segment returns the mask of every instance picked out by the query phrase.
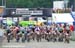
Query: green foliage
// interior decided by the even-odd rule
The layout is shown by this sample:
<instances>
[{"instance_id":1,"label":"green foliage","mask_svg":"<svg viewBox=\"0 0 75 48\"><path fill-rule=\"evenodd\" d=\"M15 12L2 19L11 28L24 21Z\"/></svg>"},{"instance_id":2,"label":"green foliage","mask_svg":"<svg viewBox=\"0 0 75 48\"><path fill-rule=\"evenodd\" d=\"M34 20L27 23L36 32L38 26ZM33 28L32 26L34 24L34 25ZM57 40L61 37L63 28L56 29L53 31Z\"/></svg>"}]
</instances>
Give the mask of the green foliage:
<instances>
[{"instance_id":1,"label":"green foliage","mask_svg":"<svg viewBox=\"0 0 75 48\"><path fill-rule=\"evenodd\" d=\"M2 0L0 0L0 7L2 4Z\"/></svg>"},{"instance_id":2,"label":"green foliage","mask_svg":"<svg viewBox=\"0 0 75 48\"><path fill-rule=\"evenodd\" d=\"M75 0L69 0L68 5L69 9L72 5L74 5Z\"/></svg>"},{"instance_id":3,"label":"green foliage","mask_svg":"<svg viewBox=\"0 0 75 48\"><path fill-rule=\"evenodd\" d=\"M14 6L15 8L18 7L23 8L21 7L30 8L36 8L40 7L51 8L53 6L53 2L52 1L54 0L6 0L6 5L8 8L11 7L13 8Z\"/></svg>"}]
</instances>

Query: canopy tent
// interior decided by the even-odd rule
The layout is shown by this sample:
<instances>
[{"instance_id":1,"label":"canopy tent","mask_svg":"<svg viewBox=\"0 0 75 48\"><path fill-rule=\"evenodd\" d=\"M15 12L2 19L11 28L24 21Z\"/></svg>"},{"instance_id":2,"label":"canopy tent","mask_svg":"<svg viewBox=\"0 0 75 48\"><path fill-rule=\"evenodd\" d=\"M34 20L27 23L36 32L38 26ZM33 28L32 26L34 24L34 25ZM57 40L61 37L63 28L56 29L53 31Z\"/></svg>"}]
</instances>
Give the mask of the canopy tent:
<instances>
[{"instance_id":1,"label":"canopy tent","mask_svg":"<svg viewBox=\"0 0 75 48\"><path fill-rule=\"evenodd\" d=\"M67 23L71 24L75 21L74 20L71 15L70 13L53 13L52 16L53 21L52 19L52 21L56 23Z\"/></svg>"}]
</instances>

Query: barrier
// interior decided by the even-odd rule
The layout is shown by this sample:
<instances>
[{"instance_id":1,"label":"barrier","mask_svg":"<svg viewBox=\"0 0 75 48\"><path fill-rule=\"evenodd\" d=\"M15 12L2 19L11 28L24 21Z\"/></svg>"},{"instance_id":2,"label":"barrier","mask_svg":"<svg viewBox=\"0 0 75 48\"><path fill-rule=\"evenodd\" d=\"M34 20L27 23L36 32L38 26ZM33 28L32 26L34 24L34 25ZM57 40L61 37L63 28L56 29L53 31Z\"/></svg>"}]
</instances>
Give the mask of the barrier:
<instances>
[{"instance_id":1,"label":"barrier","mask_svg":"<svg viewBox=\"0 0 75 48\"><path fill-rule=\"evenodd\" d=\"M72 33L71 40L74 41L75 41L75 31L73 32Z\"/></svg>"}]
</instances>

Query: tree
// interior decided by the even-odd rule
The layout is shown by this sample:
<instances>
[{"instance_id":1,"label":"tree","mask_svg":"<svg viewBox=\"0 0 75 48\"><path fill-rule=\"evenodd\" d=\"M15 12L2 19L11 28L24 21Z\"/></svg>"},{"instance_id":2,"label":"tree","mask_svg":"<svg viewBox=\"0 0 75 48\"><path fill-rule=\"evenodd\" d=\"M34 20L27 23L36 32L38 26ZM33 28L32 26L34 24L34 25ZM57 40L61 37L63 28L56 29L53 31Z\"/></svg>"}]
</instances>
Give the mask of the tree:
<instances>
[{"instance_id":1,"label":"tree","mask_svg":"<svg viewBox=\"0 0 75 48\"><path fill-rule=\"evenodd\" d=\"M2 0L0 0L0 7L2 4Z\"/></svg>"},{"instance_id":2,"label":"tree","mask_svg":"<svg viewBox=\"0 0 75 48\"><path fill-rule=\"evenodd\" d=\"M69 8L74 5L74 0L69 0L68 5Z\"/></svg>"},{"instance_id":3,"label":"tree","mask_svg":"<svg viewBox=\"0 0 75 48\"><path fill-rule=\"evenodd\" d=\"M6 7L9 8L11 8L21 7L28 8L36 8L41 7L48 8L52 8L53 4L53 0L6 0Z\"/></svg>"}]
</instances>

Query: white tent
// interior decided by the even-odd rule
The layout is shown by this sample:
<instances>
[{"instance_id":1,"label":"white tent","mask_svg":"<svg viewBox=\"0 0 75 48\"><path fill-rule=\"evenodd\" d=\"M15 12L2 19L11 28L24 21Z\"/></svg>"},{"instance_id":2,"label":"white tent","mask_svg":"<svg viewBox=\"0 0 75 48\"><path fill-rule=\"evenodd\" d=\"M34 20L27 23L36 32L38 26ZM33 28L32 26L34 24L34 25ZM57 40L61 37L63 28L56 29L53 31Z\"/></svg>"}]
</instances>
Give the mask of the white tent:
<instances>
[{"instance_id":1,"label":"white tent","mask_svg":"<svg viewBox=\"0 0 75 48\"><path fill-rule=\"evenodd\" d=\"M53 13L52 16L53 22L58 23L73 23L74 21L74 20L71 15L70 13Z\"/></svg>"}]
</instances>

